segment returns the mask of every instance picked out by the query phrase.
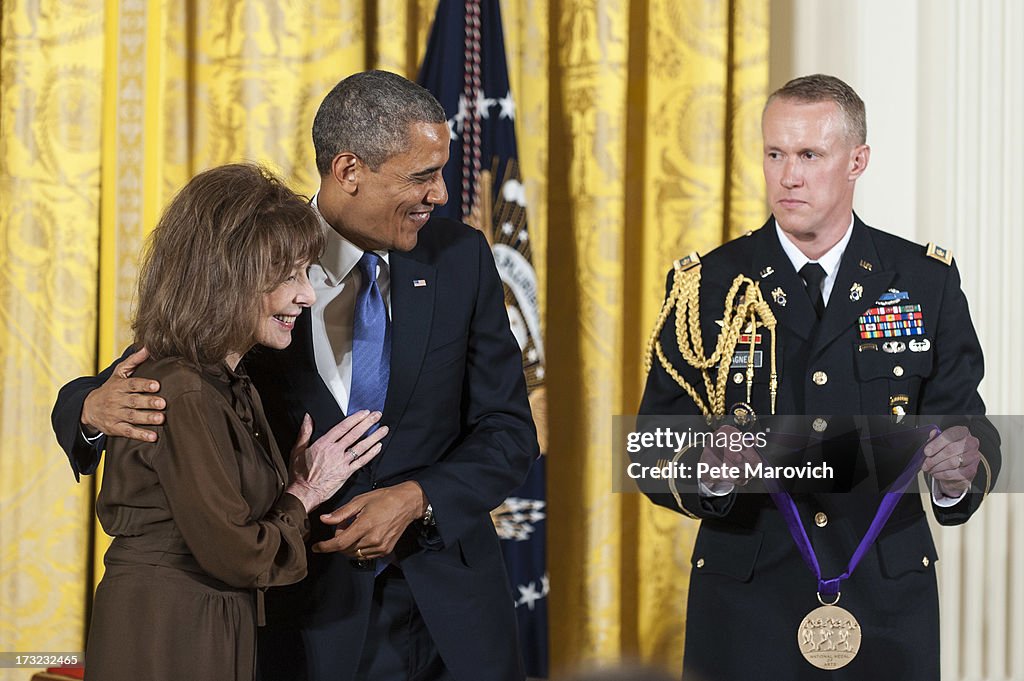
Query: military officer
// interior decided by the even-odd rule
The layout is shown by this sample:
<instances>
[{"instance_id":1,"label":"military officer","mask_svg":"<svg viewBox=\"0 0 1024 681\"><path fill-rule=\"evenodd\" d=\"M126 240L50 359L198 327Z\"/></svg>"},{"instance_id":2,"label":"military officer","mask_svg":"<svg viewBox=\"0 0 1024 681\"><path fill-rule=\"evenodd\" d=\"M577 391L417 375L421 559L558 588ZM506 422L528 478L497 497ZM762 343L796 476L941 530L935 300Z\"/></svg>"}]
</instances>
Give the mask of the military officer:
<instances>
[{"instance_id":1,"label":"military officer","mask_svg":"<svg viewBox=\"0 0 1024 681\"><path fill-rule=\"evenodd\" d=\"M977 391L983 372L982 353L951 253L937 245L921 246L867 226L852 210L855 184L870 161L863 102L847 84L832 76L816 75L793 80L770 96L763 113L764 173L772 215L762 227L699 258L685 258L669 274L665 309L649 349L650 370L640 410L641 415L782 414L814 416L814 430L824 433L851 415L941 415L943 430L924 445L922 469L930 486L932 510L940 524L962 524L976 511L999 468L999 440ZM938 601L935 573L936 552L919 494L900 495L878 536L869 541L854 571L841 585L842 607L855 614L857 623L840 626L828 617L806 620L807 613L840 597L816 598L816 579L797 542L814 553L824 577L840 575L849 565L883 500L882 494L793 494L797 520L790 523L768 494L740 493L748 478L742 474L681 481L676 490L644 488L653 501L702 521L692 559L683 678L750 679L769 665L773 679L939 679ZM685 464L755 461L757 452L691 448L676 454ZM698 316L702 337L695 342L676 318ZM729 342L724 363L705 361L724 334ZM822 651L821 664L802 654L813 648ZM665 452L644 451L638 457L665 457ZM838 660L853 647L859 648L850 659Z\"/></svg>"}]
</instances>

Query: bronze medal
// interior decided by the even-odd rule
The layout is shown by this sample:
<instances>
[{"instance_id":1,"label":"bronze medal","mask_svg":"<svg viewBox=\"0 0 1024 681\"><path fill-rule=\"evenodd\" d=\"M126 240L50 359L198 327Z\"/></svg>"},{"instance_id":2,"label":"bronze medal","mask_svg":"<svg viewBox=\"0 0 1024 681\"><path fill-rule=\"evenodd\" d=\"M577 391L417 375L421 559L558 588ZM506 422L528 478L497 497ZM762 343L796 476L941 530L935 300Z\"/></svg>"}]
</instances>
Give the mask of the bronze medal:
<instances>
[{"instance_id":1,"label":"bronze medal","mask_svg":"<svg viewBox=\"0 0 1024 681\"><path fill-rule=\"evenodd\" d=\"M800 652L809 663L818 668L828 670L838 669L848 664L858 653L861 643L861 628L855 617L845 609L834 605L825 605L812 611L802 620L797 633L797 640Z\"/></svg>"}]
</instances>

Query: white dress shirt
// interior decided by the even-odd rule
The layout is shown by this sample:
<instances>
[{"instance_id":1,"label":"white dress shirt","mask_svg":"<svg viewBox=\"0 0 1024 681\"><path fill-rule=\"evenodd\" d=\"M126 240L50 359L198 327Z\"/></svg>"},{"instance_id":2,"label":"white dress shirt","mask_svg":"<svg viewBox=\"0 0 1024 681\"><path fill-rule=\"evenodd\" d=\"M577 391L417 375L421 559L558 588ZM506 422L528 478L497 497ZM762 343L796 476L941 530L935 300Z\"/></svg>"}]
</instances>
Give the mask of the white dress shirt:
<instances>
[{"instance_id":1,"label":"white dress shirt","mask_svg":"<svg viewBox=\"0 0 1024 681\"><path fill-rule=\"evenodd\" d=\"M826 276L822 284L823 302L827 305L838 274L841 259L852 236L853 218L851 213L851 221L844 235L836 244L817 260L812 261L792 242L779 226L777 222L775 223L777 235L784 252L792 263L797 273L809 262L816 262L824 269Z\"/></svg>"},{"instance_id":2,"label":"white dress shirt","mask_svg":"<svg viewBox=\"0 0 1024 681\"><path fill-rule=\"evenodd\" d=\"M313 347L317 370L343 412L347 414L352 378L352 334L355 304L363 276L357 265L364 251L337 233L321 216L320 220L326 234L326 248L318 262L311 264L308 276L317 298L311 308ZM374 251L381 259L378 267L377 282L390 319L391 316L389 253L385 251ZM311 201L318 214L317 196Z\"/></svg>"}]
</instances>

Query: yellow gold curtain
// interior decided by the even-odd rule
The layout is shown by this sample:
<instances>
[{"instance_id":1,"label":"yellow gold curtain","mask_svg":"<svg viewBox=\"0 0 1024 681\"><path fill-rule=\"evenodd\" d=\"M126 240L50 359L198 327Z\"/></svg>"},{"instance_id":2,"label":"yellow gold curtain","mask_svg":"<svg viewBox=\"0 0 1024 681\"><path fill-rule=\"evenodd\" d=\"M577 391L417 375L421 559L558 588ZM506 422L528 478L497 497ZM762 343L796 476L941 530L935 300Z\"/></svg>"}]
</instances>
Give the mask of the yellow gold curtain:
<instances>
[{"instance_id":1,"label":"yellow gold curtain","mask_svg":"<svg viewBox=\"0 0 1024 681\"><path fill-rule=\"evenodd\" d=\"M100 132L102 112L104 9L101 3L77 2L46 4L4 2L0 11L0 449L0 651L81 651L87 594L91 487L75 485L65 459L55 445L49 427L49 410L58 387L70 377L95 366L100 188ZM0 669L0 679L26 679L29 675L20 670Z\"/></svg>"},{"instance_id":2,"label":"yellow gold curtain","mask_svg":"<svg viewBox=\"0 0 1024 681\"><path fill-rule=\"evenodd\" d=\"M550 157L548 180L547 291L551 441L549 492L552 654L554 668L633 655L676 670L680 668L689 559L697 523L653 505L637 494L611 494L612 415L636 413L643 383L642 352L664 293L665 275L673 259L695 250L705 252L729 236L759 226L764 218L759 119L768 81L768 8L766 0L651 0L641 3L616 0L553 0L549 35Z\"/></svg>"},{"instance_id":3,"label":"yellow gold curtain","mask_svg":"<svg viewBox=\"0 0 1024 681\"><path fill-rule=\"evenodd\" d=\"M48 412L58 386L72 377L104 366L126 345L138 249L170 195L198 170L241 159L265 162L307 195L317 189L309 129L316 106L335 81L358 70L380 66L415 78L437 0L185 0L77 0L62 3L4 0L0 13L0 466L0 650L81 650L87 604L107 541L91 522L92 481L77 486L50 434ZM642 383L641 350L661 299L664 274L672 259L757 225L763 217L757 121L767 82L767 0L503 0L502 9L535 258L548 325L551 425L549 504L553 662L556 666L635 653L676 668L681 651L682 616L694 525L633 495L610 494L611 414L635 412ZM0 680L25 676L0 669Z\"/></svg>"}]
</instances>

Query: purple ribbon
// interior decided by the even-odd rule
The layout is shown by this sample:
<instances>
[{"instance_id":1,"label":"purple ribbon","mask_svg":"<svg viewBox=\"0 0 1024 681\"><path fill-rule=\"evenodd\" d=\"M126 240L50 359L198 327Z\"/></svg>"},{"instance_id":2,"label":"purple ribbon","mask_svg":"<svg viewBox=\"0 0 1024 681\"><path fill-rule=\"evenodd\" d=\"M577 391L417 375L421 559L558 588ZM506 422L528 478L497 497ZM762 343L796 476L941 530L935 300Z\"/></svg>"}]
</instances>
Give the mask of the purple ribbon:
<instances>
[{"instance_id":1,"label":"purple ribbon","mask_svg":"<svg viewBox=\"0 0 1024 681\"><path fill-rule=\"evenodd\" d=\"M842 582L850 577L871 546L878 537L899 501L900 497L915 477L924 458L924 448L930 440L926 440L917 450L905 468L886 492L871 524L853 554L844 573L831 579L822 579L821 569L815 552L804 527L800 520L797 506L790 494L782 489L773 481L766 481L770 496L785 519L788 528L805 562L817 579L819 596L835 596L839 593ZM936 425L914 428L914 432L924 431L942 433Z\"/></svg>"}]
</instances>

